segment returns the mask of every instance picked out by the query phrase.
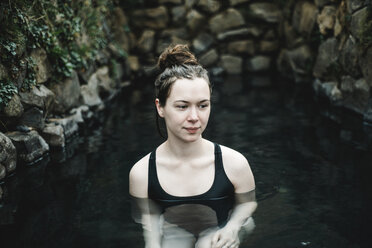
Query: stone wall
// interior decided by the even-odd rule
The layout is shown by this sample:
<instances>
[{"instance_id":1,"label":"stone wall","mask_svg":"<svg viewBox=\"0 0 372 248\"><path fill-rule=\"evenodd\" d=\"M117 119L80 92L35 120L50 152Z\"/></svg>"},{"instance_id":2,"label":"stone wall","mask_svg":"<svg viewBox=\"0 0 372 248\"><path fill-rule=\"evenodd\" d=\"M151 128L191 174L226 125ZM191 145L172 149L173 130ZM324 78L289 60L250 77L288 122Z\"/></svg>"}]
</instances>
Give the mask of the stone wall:
<instances>
[{"instance_id":1,"label":"stone wall","mask_svg":"<svg viewBox=\"0 0 372 248\"><path fill-rule=\"evenodd\" d=\"M372 100L371 96L372 74L372 1L360 0L345 0L341 1L331 0L313 1L289 1L286 6L287 12L281 24L280 33L284 41L277 62L279 71L283 74L290 75L297 83L311 83L316 94L321 97L328 99L332 105L347 109L360 115L366 122L372 122Z\"/></svg>"},{"instance_id":2,"label":"stone wall","mask_svg":"<svg viewBox=\"0 0 372 248\"><path fill-rule=\"evenodd\" d=\"M338 0L266 1L244 0L214 1L208 0L158 0L143 4L140 9L130 11L130 23L136 38L136 42L130 60L138 71L150 74L158 56L165 47L172 43L188 44L191 49L199 57L199 62L209 69L212 75L224 73L232 74L273 72L277 70L283 75L298 83L311 84L316 94L327 99L336 106L341 106L361 115L367 121L372 122L372 99L370 95L372 83L371 69L372 57L372 17L370 0Z\"/></svg>"},{"instance_id":3,"label":"stone wall","mask_svg":"<svg viewBox=\"0 0 372 248\"><path fill-rule=\"evenodd\" d=\"M129 12L131 27L136 37L136 45L132 53L136 55L129 58L144 67L144 73L151 73L151 68L155 65L157 57L169 44L188 44L191 49L197 56L201 64L210 69L211 74L220 74L224 72L230 74L239 74L247 72L262 72L275 68L275 59L281 46L278 37L278 29L282 14L278 4L273 1L266 1L232 0L228 1L194 0L159 0L143 6L139 9Z\"/></svg>"},{"instance_id":4,"label":"stone wall","mask_svg":"<svg viewBox=\"0 0 372 248\"><path fill-rule=\"evenodd\" d=\"M57 67L53 67L50 47L41 45L37 47L21 44L8 40L0 39L0 87L0 199L0 204L4 195L12 193L4 189L3 182L21 165L31 164L48 156L49 150L62 151L70 139L76 135L78 131L90 125L115 96L127 86L131 77L131 72L126 53L132 48L131 33L127 29L127 19L122 9L118 7L113 7L108 14L102 16L102 21L94 28L105 29L106 35L106 45L96 50L92 50L92 56L84 66L74 66L71 75L63 78L55 77ZM31 57L35 64L32 69L36 82L28 89L22 88L31 71L24 70L20 67L20 72L12 75L12 69L17 66L18 61L25 61ZM70 41L69 45L80 45L86 49L88 45L93 43L88 38L83 25L75 40ZM7 48L7 44L14 44L14 48L24 47L15 51L10 60L8 55L4 53L4 47ZM10 87L14 87L15 91L4 105L4 92ZM4 86L4 82L10 84ZM20 14L26 16L25 12Z\"/></svg>"}]
</instances>

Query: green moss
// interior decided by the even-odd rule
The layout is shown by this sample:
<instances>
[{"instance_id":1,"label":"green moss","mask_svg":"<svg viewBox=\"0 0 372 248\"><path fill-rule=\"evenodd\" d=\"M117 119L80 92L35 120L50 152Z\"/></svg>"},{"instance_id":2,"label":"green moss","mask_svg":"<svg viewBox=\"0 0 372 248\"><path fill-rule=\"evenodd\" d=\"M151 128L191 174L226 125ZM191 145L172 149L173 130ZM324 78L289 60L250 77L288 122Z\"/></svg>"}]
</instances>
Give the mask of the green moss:
<instances>
[{"instance_id":1,"label":"green moss","mask_svg":"<svg viewBox=\"0 0 372 248\"><path fill-rule=\"evenodd\" d=\"M4 80L0 80L0 110L2 110L9 102L13 96L15 94L18 92L17 88L12 82Z\"/></svg>"},{"instance_id":2,"label":"green moss","mask_svg":"<svg viewBox=\"0 0 372 248\"><path fill-rule=\"evenodd\" d=\"M7 67L9 72L9 78L0 85L0 90L3 90L0 101L0 108L6 101L5 93L15 85L6 88L7 83L16 82L18 75L26 70L26 77L22 85L18 85L18 89L23 90L27 90L36 84L35 73L35 65L31 59L27 58L33 49L38 48L44 49L47 53L48 59L52 67L52 77L49 83L55 83L60 81L67 77L70 77L75 69L87 68L89 63L93 62L98 51L106 47L111 37L110 31L103 29L107 17L111 16L110 12L114 9L116 1L112 0L17 0L13 1L0 1L0 7L1 11L0 16L0 29L3 33L0 37L0 63Z\"/></svg>"}]
</instances>

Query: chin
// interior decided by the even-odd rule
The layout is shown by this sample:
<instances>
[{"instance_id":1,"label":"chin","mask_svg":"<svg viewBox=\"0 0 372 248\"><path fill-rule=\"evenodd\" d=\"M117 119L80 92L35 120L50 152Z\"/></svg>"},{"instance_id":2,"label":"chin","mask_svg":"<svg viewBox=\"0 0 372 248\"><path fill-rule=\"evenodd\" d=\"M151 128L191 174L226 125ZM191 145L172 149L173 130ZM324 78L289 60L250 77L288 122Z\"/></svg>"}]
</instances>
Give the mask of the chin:
<instances>
[{"instance_id":1,"label":"chin","mask_svg":"<svg viewBox=\"0 0 372 248\"><path fill-rule=\"evenodd\" d=\"M192 136L191 135L187 137L186 136L183 140L186 142L194 142L200 139L201 139L201 134L197 134Z\"/></svg>"}]
</instances>

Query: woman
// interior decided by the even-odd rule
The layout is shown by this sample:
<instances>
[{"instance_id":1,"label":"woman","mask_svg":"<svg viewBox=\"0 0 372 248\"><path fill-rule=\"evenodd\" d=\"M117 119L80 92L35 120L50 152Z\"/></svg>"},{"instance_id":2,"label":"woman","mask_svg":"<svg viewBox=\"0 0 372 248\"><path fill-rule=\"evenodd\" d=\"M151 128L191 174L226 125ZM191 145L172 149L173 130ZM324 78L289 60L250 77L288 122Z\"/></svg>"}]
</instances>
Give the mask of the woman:
<instances>
[{"instance_id":1,"label":"woman","mask_svg":"<svg viewBox=\"0 0 372 248\"><path fill-rule=\"evenodd\" d=\"M203 138L202 134L207 125L211 109L211 86L207 72L203 67L199 65L195 57L184 44L168 48L160 55L158 65L161 71L155 82L156 90L156 96L155 103L158 116L164 119L168 138L157 149L140 160L131 169L129 177L130 185L130 194L136 198L148 198L161 205L164 209L157 212L151 211L142 205L142 217L145 231L151 229L153 233L149 232L145 235L147 247L165 247L161 236L162 230L158 230L160 217L166 208L171 207L178 210L184 206L195 204L199 206L207 206L215 211L217 218L215 228L211 228L211 221L207 221L205 225L207 231L196 234L192 231L197 247L239 247L238 232L245 221L249 218L256 208L256 201L248 201L249 205L239 204L232 213L222 209L230 204L225 203L237 194L253 192L255 188L254 178L247 160L242 154L230 148L216 144ZM216 202L220 203L216 208Z\"/></svg>"}]
</instances>

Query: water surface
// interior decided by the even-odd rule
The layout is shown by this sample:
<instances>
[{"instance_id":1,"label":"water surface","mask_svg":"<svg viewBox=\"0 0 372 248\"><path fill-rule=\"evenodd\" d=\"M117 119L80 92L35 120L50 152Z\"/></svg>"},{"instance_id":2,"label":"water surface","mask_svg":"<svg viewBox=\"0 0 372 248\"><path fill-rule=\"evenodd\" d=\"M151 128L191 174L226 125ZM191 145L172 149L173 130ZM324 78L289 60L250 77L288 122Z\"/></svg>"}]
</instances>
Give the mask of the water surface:
<instances>
[{"instance_id":1,"label":"water surface","mask_svg":"<svg viewBox=\"0 0 372 248\"><path fill-rule=\"evenodd\" d=\"M302 93L301 85L294 91L292 85L272 79L270 87L256 87L252 78L231 77L214 81L215 85L211 118L204 136L213 141L233 148L244 154L249 161L256 179L258 208L254 215L256 227L252 234L245 238L240 247L338 247L369 247L372 200L372 189L370 180L372 160L371 131L358 120L341 125L336 121L341 117L335 116L323 106L317 105L309 95ZM71 142L64 153L52 153L50 159L33 166L25 168L6 182L7 197L0 207L0 247L144 247L141 226L133 221L128 190L128 174L131 167L137 160L151 151L164 140L156 134L151 82L140 82L132 94L125 93L113 103L102 118L102 124L86 127L83 134Z\"/></svg>"}]
</instances>

